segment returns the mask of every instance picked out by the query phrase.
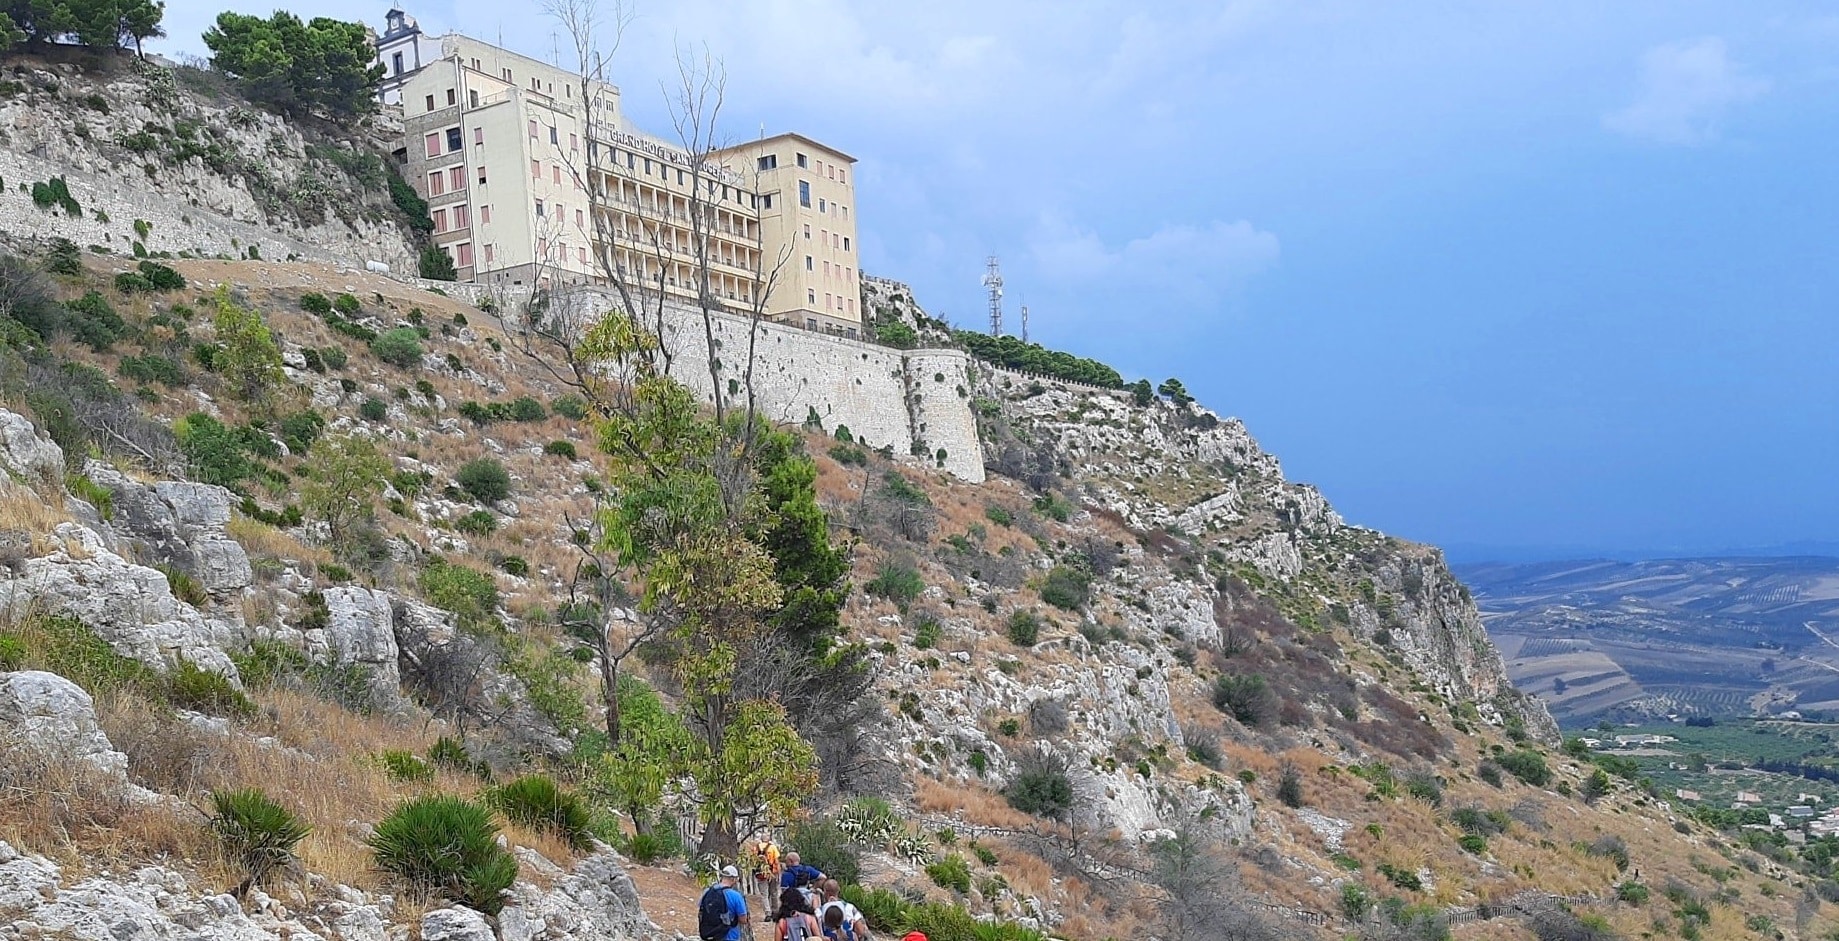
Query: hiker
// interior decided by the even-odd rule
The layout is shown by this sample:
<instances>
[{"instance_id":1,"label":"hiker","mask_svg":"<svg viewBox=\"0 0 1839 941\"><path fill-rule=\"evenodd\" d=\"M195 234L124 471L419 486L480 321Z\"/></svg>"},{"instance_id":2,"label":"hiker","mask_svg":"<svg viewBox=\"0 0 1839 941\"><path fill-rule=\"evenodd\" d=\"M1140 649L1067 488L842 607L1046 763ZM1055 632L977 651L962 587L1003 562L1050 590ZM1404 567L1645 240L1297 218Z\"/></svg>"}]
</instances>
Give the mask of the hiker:
<instances>
[{"instance_id":1,"label":"hiker","mask_svg":"<svg viewBox=\"0 0 1839 941\"><path fill-rule=\"evenodd\" d=\"M824 902L818 913L827 937L835 941L865 941L868 937L868 928L865 920L856 906L841 898L839 881L831 877L822 883ZM832 931L839 925L847 930L843 931ZM833 913L838 925L831 924Z\"/></svg>"},{"instance_id":2,"label":"hiker","mask_svg":"<svg viewBox=\"0 0 1839 941\"><path fill-rule=\"evenodd\" d=\"M736 887L740 874L736 866L728 865L721 870L719 880L705 891L698 904L698 933L701 941L741 941L748 913L745 897Z\"/></svg>"},{"instance_id":3,"label":"hiker","mask_svg":"<svg viewBox=\"0 0 1839 941\"><path fill-rule=\"evenodd\" d=\"M770 836L762 835L756 841L749 854L754 864L754 875L757 882L764 884L777 884L780 876L780 850Z\"/></svg>"},{"instance_id":4,"label":"hiker","mask_svg":"<svg viewBox=\"0 0 1839 941\"><path fill-rule=\"evenodd\" d=\"M798 852L787 852L784 857L786 865L780 878L780 888L802 888L815 882L820 882L826 878L824 873L812 866L802 865Z\"/></svg>"},{"instance_id":5,"label":"hiker","mask_svg":"<svg viewBox=\"0 0 1839 941\"><path fill-rule=\"evenodd\" d=\"M779 907L774 917L776 924L776 938L780 941L821 941L821 929L803 892L795 888L787 888L782 891Z\"/></svg>"}]
</instances>

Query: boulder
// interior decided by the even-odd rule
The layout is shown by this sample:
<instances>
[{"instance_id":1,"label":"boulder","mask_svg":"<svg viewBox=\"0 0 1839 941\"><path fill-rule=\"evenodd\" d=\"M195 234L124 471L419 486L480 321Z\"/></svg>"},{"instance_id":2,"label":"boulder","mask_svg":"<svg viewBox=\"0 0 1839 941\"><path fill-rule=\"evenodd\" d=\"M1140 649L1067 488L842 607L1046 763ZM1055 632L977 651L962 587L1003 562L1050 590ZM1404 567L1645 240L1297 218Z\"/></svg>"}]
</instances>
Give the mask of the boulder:
<instances>
[{"instance_id":1,"label":"boulder","mask_svg":"<svg viewBox=\"0 0 1839 941\"><path fill-rule=\"evenodd\" d=\"M430 911L423 917L420 936L423 941L498 941L491 926L482 913L463 907L455 907Z\"/></svg>"},{"instance_id":2,"label":"boulder","mask_svg":"<svg viewBox=\"0 0 1839 941\"><path fill-rule=\"evenodd\" d=\"M648 939L664 936L642 909L635 884L614 852L605 849L584 859L565 875L539 856L527 850L518 852L525 869L545 874L546 889L522 880L513 886L512 897L498 917L502 941L562 941L575 938Z\"/></svg>"},{"instance_id":3,"label":"boulder","mask_svg":"<svg viewBox=\"0 0 1839 941\"><path fill-rule=\"evenodd\" d=\"M362 668L369 679L373 701L386 709L400 702L400 679L393 599L387 592L358 587L345 586L326 589L323 594L328 615L323 637L335 664Z\"/></svg>"},{"instance_id":4,"label":"boulder","mask_svg":"<svg viewBox=\"0 0 1839 941\"><path fill-rule=\"evenodd\" d=\"M34 486L45 484L60 485L65 471L64 456L59 446L40 434L38 430L29 420L11 411L0 409L0 470L12 477Z\"/></svg>"},{"instance_id":5,"label":"boulder","mask_svg":"<svg viewBox=\"0 0 1839 941\"><path fill-rule=\"evenodd\" d=\"M145 485L100 462L90 461L84 475L111 492L114 513L109 523L116 533L135 545L143 557L169 565L197 578L207 592L215 596L238 596L253 583L252 569L246 551L224 531L231 517L233 495L223 487L174 480Z\"/></svg>"},{"instance_id":6,"label":"boulder","mask_svg":"<svg viewBox=\"0 0 1839 941\"><path fill-rule=\"evenodd\" d=\"M100 727L92 699L88 693L70 681L53 673L38 671L0 673L0 728L30 747L84 761L107 775L125 782L127 758L114 748Z\"/></svg>"}]
</instances>

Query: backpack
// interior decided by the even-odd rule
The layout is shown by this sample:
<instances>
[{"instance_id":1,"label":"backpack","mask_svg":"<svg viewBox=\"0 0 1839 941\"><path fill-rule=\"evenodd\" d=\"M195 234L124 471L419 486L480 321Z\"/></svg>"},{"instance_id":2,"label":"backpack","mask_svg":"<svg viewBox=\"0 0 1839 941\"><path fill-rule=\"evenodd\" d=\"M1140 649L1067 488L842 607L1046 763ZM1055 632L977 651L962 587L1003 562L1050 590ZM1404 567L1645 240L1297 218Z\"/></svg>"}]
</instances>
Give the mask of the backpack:
<instances>
[{"instance_id":1,"label":"backpack","mask_svg":"<svg viewBox=\"0 0 1839 941\"><path fill-rule=\"evenodd\" d=\"M853 924L847 920L847 913L845 910L845 919L834 932L826 926L822 928L825 938L829 941L857 941ZM822 906L818 911L818 916L820 927L825 923L827 913L832 907L842 911L842 902L831 902Z\"/></svg>"},{"instance_id":2,"label":"backpack","mask_svg":"<svg viewBox=\"0 0 1839 941\"><path fill-rule=\"evenodd\" d=\"M813 869L807 865L801 864L792 869L792 887L801 889L814 882Z\"/></svg>"},{"instance_id":3,"label":"backpack","mask_svg":"<svg viewBox=\"0 0 1839 941\"><path fill-rule=\"evenodd\" d=\"M698 933L701 941L722 941L733 926L733 922L725 887L717 885L707 889L699 901L698 912Z\"/></svg>"},{"instance_id":4,"label":"backpack","mask_svg":"<svg viewBox=\"0 0 1839 941\"><path fill-rule=\"evenodd\" d=\"M813 941L803 915L799 913L795 913L784 922L786 928L784 941Z\"/></svg>"}]
</instances>

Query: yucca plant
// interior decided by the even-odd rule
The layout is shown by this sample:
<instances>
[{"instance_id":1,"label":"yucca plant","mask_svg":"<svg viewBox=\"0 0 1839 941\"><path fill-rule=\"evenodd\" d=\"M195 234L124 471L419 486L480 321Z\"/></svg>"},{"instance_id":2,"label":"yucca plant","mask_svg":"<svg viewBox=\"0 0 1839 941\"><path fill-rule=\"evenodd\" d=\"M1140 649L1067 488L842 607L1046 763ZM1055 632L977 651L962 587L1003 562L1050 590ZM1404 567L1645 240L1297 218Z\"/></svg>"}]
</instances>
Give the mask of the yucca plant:
<instances>
[{"instance_id":1,"label":"yucca plant","mask_svg":"<svg viewBox=\"0 0 1839 941\"><path fill-rule=\"evenodd\" d=\"M490 915L496 915L503 905L502 893L516 880L517 861L495 841L499 830L486 808L453 795L427 795L404 802L378 824L368 842L380 868L398 877L419 893L436 893Z\"/></svg>"},{"instance_id":2,"label":"yucca plant","mask_svg":"<svg viewBox=\"0 0 1839 941\"><path fill-rule=\"evenodd\" d=\"M592 814L578 795L561 787L552 779L544 775L532 774L512 781L489 792L486 799L508 819L522 826L548 831L564 839L575 849L588 849L592 844Z\"/></svg>"},{"instance_id":3,"label":"yucca plant","mask_svg":"<svg viewBox=\"0 0 1839 941\"><path fill-rule=\"evenodd\" d=\"M245 878L232 892L241 899L251 887L262 884L271 872L293 860L295 848L310 831L310 827L257 788L216 792L212 794L213 812L210 825L230 859L243 869Z\"/></svg>"}]
</instances>

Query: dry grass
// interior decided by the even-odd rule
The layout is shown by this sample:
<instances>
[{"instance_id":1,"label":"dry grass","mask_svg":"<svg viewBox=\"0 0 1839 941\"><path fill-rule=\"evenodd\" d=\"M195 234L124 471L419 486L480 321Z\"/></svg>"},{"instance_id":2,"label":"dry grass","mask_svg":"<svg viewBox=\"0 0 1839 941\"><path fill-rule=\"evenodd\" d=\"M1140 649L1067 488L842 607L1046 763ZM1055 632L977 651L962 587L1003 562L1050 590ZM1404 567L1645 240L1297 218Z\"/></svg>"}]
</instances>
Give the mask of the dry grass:
<instances>
[{"instance_id":1,"label":"dry grass","mask_svg":"<svg viewBox=\"0 0 1839 941\"><path fill-rule=\"evenodd\" d=\"M71 516L63 509L61 493L49 500L23 486L0 480L0 521L0 525L7 529L21 530L40 536L52 533L58 524L69 521Z\"/></svg>"}]
</instances>

